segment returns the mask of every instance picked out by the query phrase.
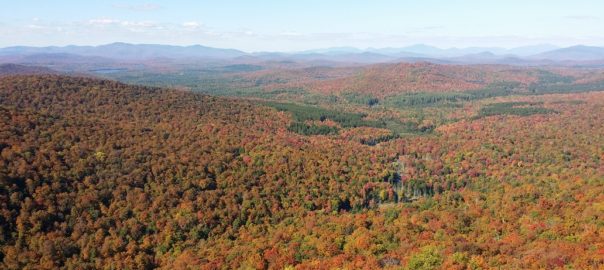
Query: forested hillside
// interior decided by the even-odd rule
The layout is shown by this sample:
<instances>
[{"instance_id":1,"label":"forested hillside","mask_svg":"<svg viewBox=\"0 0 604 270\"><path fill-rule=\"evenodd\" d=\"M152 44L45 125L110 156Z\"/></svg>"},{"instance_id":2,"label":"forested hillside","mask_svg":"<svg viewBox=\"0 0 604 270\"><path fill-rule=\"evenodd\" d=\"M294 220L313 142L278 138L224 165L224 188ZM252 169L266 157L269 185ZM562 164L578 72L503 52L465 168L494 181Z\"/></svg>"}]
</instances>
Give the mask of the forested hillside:
<instances>
[{"instance_id":1,"label":"forested hillside","mask_svg":"<svg viewBox=\"0 0 604 270\"><path fill-rule=\"evenodd\" d=\"M435 122L428 115L423 121L409 122L391 111L378 111L367 114L231 98L219 98L185 91L129 85L107 80L49 75L41 76L9 76L0 79L0 269L149 269L154 267L180 269L456 269L596 269L604 264L604 95L599 92L490 97L488 101L441 109L432 108L432 115L447 114L447 121ZM412 135L400 136L394 131L407 125Z\"/></svg>"},{"instance_id":2,"label":"forested hillside","mask_svg":"<svg viewBox=\"0 0 604 270\"><path fill-rule=\"evenodd\" d=\"M176 87L214 95L243 97L286 102L294 102L329 105L339 104L396 107L436 105L483 99L500 96L582 92L597 91L604 89L604 75L602 69L579 67L481 65L469 65L435 64L426 62L381 64L361 66L351 66L335 67L323 66L301 67L299 62L278 65L273 62L266 62L255 65L236 65L220 66L202 69L184 68L173 70L138 72L122 71L103 75L124 82L153 86Z\"/></svg>"},{"instance_id":3,"label":"forested hillside","mask_svg":"<svg viewBox=\"0 0 604 270\"><path fill-rule=\"evenodd\" d=\"M23 75L30 74L28 75L43 74L58 74L59 72L51 70L52 69L41 67L33 66L29 66L14 64L0 64L0 77L14 75Z\"/></svg>"}]
</instances>

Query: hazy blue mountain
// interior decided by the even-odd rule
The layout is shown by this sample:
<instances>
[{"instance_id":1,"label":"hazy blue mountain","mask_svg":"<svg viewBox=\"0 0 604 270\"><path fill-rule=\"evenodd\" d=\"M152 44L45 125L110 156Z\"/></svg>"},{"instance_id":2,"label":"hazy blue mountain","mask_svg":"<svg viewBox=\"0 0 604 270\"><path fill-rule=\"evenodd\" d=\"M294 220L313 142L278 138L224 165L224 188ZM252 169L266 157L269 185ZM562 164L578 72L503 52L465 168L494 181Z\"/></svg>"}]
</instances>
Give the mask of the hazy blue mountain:
<instances>
[{"instance_id":1,"label":"hazy blue mountain","mask_svg":"<svg viewBox=\"0 0 604 270\"><path fill-rule=\"evenodd\" d=\"M399 49L401 53L402 52L412 53L427 56L434 56L438 55L442 56L444 50L436 47L423 44L417 44L415 45L404 47Z\"/></svg>"},{"instance_id":2,"label":"hazy blue mountain","mask_svg":"<svg viewBox=\"0 0 604 270\"><path fill-rule=\"evenodd\" d=\"M539 45L535 45L518 47L506 50L505 54L513 55L518 56L528 56L546 52L554 50L559 49L559 47L549 44L541 44Z\"/></svg>"},{"instance_id":3,"label":"hazy blue mountain","mask_svg":"<svg viewBox=\"0 0 604 270\"><path fill-rule=\"evenodd\" d=\"M161 58L232 58L245 55L244 52L232 49L224 49L208 47L199 45L185 46L160 45L152 44L139 44L117 43L97 46L72 46L58 47L54 46L48 47L29 47L23 46L11 47L0 49L0 55L14 55L45 54L62 53L86 56L94 56L118 59L138 59Z\"/></svg>"},{"instance_id":4,"label":"hazy blue mountain","mask_svg":"<svg viewBox=\"0 0 604 270\"><path fill-rule=\"evenodd\" d=\"M477 54L485 52L490 52L494 54L501 54L506 49L491 47L479 47L457 48L448 48L444 49L431 46L423 44L419 44L415 45L401 48L400 50L405 52L414 53L431 57L458 57L471 54Z\"/></svg>"},{"instance_id":5,"label":"hazy blue mountain","mask_svg":"<svg viewBox=\"0 0 604 270\"><path fill-rule=\"evenodd\" d=\"M503 58L504 58L504 56L498 55L493 53L489 51L483 51L483 52L467 54L462 56L447 58L451 61L459 63L494 63Z\"/></svg>"},{"instance_id":6,"label":"hazy blue mountain","mask_svg":"<svg viewBox=\"0 0 604 270\"><path fill-rule=\"evenodd\" d=\"M330 47L332 48L315 49L311 50L307 50L294 53L295 54L324 54L328 55L347 54L361 53L364 51L363 50L353 47Z\"/></svg>"},{"instance_id":7,"label":"hazy blue mountain","mask_svg":"<svg viewBox=\"0 0 604 270\"><path fill-rule=\"evenodd\" d=\"M397 48L389 47L387 48L368 48L366 51L368 52L397 57L401 58L415 58L415 57L419 58L428 57L428 55L424 54L406 51L402 48Z\"/></svg>"},{"instance_id":8,"label":"hazy blue mountain","mask_svg":"<svg viewBox=\"0 0 604 270\"><path fill-rule=\"evenodd\" d=\"M336 47L295 52L268 52L248 53L232 49L213 48L200 45L184 46L145 44L112 43L107 45L93 46L36 47L18 46L0 49L0 63L18 63L22 64L52 66L56 64L97 64L109 65L115 62L141 63L147 60L192 61L206 60L255 62L260 61L293 61L309 63L313 62L338 63L380 63L400 61L419 61L457 63L511 64L530 65L534 63L579 62L601 62L604 58L604 48L585 46L575 46L561 49L549 44L526 46L509 49L494 47L441 48L423 44L397 48L396 47L360 49L352 47Z\"/></svg>"},{"instance_id":9,"label":"hazy blue mountain","mask_svg":"<svg viewBox=\"0 0 604 270\"><path fill-rule=\"evenodd\" d=\"M290 60L307 62L312 61L323 61L343 63L380 63L389 62L395 60L395 57L371 52L344 53L346 52L328 54L322 53L312 53L309 51L304 52L294 53L270 53L272 52L254 53L253 55L258 58L270 61L277 61Z\"/></svg>"},{"instance_id":10,"label":"hazy blue mountain","mask_svg":"<svg viewBox=\"0 0 604 270\"><path fill-rule=\"evenodd\" d=\"M339 62L366 63L379 63L388 62L396 59L391 56L370 52L363 52L361 53L355 53L343 54L333 55L326 60L329 60Z\"/></svg>"},{"instance_id":11,"label":"hazy blue mountain","mask_svg":"<svg viewBox=\"0 0 604 270\"><path fill-rule=\"evenodd\" d=\"M589 61L604 60L604 48L600 47L587 46L581 45L566 48L558 49L538 54L531 56L532 59L545 59L559 61Z\"/></svg>"},{"instance_id":12,"label":"hazy blue mountain","mask_svg":"<svg viewBox=\"0 0 604 270\"><path fill-rule=\"evenodd\" d=\"M456 48L448 48L444 49L423 44L417 44L412 46L397 48L369 48L368 51L389 55L401 55L405 54L410 57L414 56L417 57L436 57L440 58L445 57L462 57L468 55L480 54L486 52L501 56L507 56L511 55L520 56L527 56L552 50L558 49L558 47L547 44L520 47L509 49L494 47L478 47Z\"/></svg>"}]
</instances>

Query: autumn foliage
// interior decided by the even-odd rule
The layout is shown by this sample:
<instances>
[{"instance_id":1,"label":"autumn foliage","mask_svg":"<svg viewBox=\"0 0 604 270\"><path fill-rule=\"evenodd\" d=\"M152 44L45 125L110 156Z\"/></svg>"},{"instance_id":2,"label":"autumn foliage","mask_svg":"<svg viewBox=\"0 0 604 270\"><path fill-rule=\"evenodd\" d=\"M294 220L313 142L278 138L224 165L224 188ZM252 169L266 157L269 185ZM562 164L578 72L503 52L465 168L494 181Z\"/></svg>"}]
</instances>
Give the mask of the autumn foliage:
<instances>
[{"instance_id":1,"label":"autumn foliage","mask_svg":"<svg viewBox=\"0 0 604 270\"><path fill-rule=\"evenodd\" d=\"M108 80L47 75L43 76L10 76L0 79L0 268L9 269L148 269L156 267L182 269L399 269L565 269L598 269L604 262L604 94L600 92L523 97L520 104L537 104L554 113L518 114L491 114L480 117L469 117L437 127L433 134L401 137L394 136L371 143L366 142L391 135L387 130L370 127L346 127L338 134L304 136L287 129L295 121L289 113L252 101L212 97L184 91L128 85ZM478 87L468 81L465 71L461 86ZM514 102L510 97L499 102Z\"/></svg>"}]
</instances>

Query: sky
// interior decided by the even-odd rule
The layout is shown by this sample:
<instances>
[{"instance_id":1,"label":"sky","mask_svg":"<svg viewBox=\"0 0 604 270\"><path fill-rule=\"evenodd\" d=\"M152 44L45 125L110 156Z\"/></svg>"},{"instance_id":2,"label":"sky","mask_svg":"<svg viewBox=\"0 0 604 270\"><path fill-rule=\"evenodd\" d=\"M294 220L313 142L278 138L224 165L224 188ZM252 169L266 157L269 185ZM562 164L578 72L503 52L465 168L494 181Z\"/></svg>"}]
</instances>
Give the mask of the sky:
<instances>
[{"instance_id":1,"label":"sky","mask_svg":"<svg viewBox=\"0 0 604 270\"><path fill-rule=\"evenodd\" d=\"M214 47L239 49L247 52L268 51L297 51L310 49L347 46L361 48L403 47L415 44L427 44L443 48L456 47L514 47L541 44L568 46L580 44L604 47L604 0L431 0L412 1L408 0L206 0L135 1L113 0L96 1L74 0L0 0L0 47L23 45L31 46L97 45L117 42L185 45L199 44Z\"/></svg>"}]
</instances>

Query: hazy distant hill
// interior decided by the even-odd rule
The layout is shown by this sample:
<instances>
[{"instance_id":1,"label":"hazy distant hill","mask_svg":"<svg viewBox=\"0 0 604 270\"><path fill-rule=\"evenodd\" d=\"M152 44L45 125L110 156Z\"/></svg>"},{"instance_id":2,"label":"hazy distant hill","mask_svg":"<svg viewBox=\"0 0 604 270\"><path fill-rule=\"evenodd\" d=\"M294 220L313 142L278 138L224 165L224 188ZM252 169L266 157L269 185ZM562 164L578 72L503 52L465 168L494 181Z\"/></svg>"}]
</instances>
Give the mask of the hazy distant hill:
<instances>
[{"instance_id":1,"label":"hazy distant hill","mask_svg":"<svg viewBox=\"0 0 604 270\"><path fill-rule=\"evenodd\" d=\"M546 59L558 61L589 61L600 60L604 59L604 48L600 47L587 46L579 45L580 46L575 46L546 52L532 56L531 58L540 59Z\"/></svg>"},{"instance_id":2,"label":"hazy distant hill","mask_svg":"<svg viewBox=\"0 0 604 270\"><path fill-rule=\"evenodd\" d=\"M71 64L83 63L89 65L109 65L113 62L144 63L149 61L166 60L177 62L181 64L192 61L204 61L208 62L229 60L238 63L273 61L294 61L300 63L319 63L320 65L365 64L424 61L434 63L536 65L554 65L558 64L589 65L593 66L600 63L604 58L604 48L599 47L577 46L560 49L552 45L539 45L519 47L510 49L493 47L441 48L420 44L405 47L375 48L360 49L352 47L339 47L293 52L265 52L249 53L233 49L214 48L200 45L183 46L144 44L113 43L99 46L31 47L19 46L0 49L0 63L14 63L34 65Z\"/></svg>"},{"instance_id":3,"label":"hazy distant hill","mask_svg":"<svg viewBox=\"0 0 604 270\"><path fill-rule=\"evenodd\" d=\"M417 44L415 45L399 48L383 48L379 49L371 48L368 51L390 55L418 56L435 58L458 57L462 57L466 55L473 55L487 52L496 55L503 56L508 55L523 56L527 56L558 49L556 46L546 44L540 45L526 46L509 49L494 47L478 47L456 48L448 48L444 49L423 44Z\"/></svg>"},{"instance_id":4,"label":"hazy distant hill","mask_svg":"<svg viewBox=\"0 0 604 270\"><path fill-rule=\"evenodd\" d=\"M231 58L245 55L245 53L237 50L214 48L199 45L185 46L160 45L152 44L138 44L116 43L97 46L80 46L50 47L27 47L23 46L0 49L0 55L20 55L43 54L64 53L85 56L94 56L118 59L140 59L163 58L188 58L192 57L199 58Z\"/></svg>"},{"instance_id":5,"label":"hazy distant hill","mask_svg":"<svg viewBox=\"0 0 604 270\"><path fill-rule=\"evenodd\" d=\"M326 54L330 55L345 54L357 53L361 53L364 51L363 50L353 47L331 47L331 48L308 50L300 52L298 53L301 54L307 53L310 54Z\"/></svg>"}]
</instances>

